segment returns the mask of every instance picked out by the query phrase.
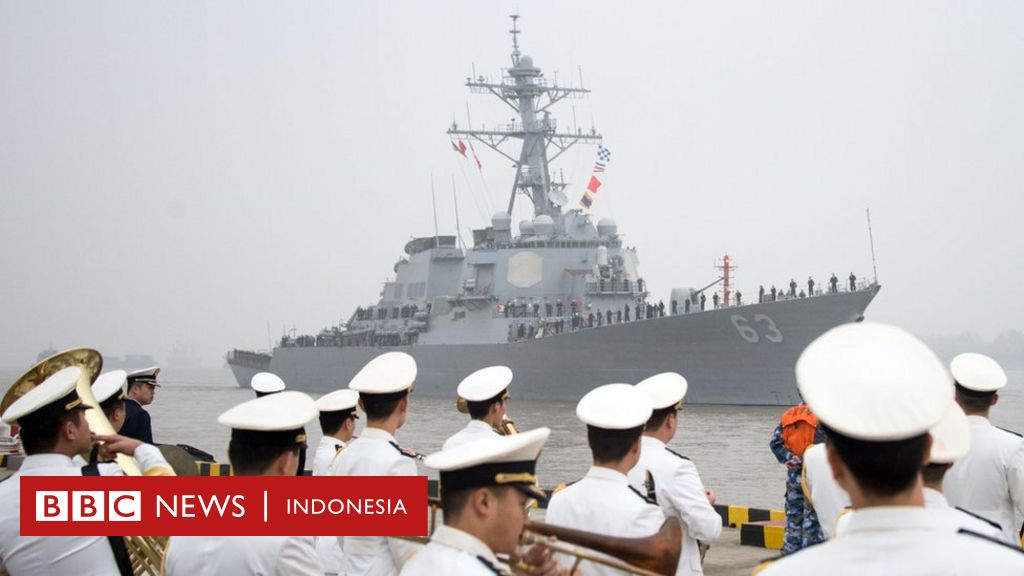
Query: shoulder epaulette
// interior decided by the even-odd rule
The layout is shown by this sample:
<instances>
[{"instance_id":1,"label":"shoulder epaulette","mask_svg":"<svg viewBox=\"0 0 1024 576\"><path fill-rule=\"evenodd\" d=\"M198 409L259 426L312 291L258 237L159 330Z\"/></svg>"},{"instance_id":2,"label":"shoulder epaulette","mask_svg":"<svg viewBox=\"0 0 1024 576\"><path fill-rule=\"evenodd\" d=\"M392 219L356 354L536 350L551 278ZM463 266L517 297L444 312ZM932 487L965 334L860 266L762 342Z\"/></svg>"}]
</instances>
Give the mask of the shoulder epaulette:
<instances>
[{"instance_id":1,"label":"shoulder epaulette","mask_svg":"<svg viewBox=\"0 0 1024 576\"><path fill-rule=\"evenodd\" d=\"M686 460L690 460L689 458L671 449L666 446L665 449L670 453L682 459Z\"/></svg>"},{"instance_id":2,"label":"shoulder epaulette","mask_svg":"<svg viewBox=\"0 0 1024 576\"><path fill-rule=\"evenodd\" d=\"M653 501L648 497L638 490L631 485L630 484L629 489L639 497L647 503L653 505L657 505L657 503Z\"/></svg>"},{"instance_id":3,"label":"shoulder epaulette","mask_svg":"<svg viewBox=\"0 0 1024 576\"><path fill-rule=\"evenodd\" d=\"M957 510L966 514L982 521L1001 531L1002 531L1002 527L997 523L989 519L977 514L963 508L957 507L953 507Z\"/></svg>"},{"instance_id":4,"label":"shoulder epaulette","mask_svg":"<svg viewBox=\"0 0 1024 576\"><path fill-rule=\"evenodd\" d=\"M958 534L962 534L972 536L992 543L1014 551L1020 554L1024 554L1024 550L1017 546L1015 546L996 538L978 533L964 528L958 529Z\"/></svg>"},{"instance_id":5,"label":"shoulder epaulette","mask_svg":"<svg viewBox=\"0 0 1024 576\"><path fill-rule=\"evenodd\" d=\"M500 576L502 574L500 570L493 564L488 560L482 556L478 555L476 557L484 566L495 574Z\"/></svg>"},{"instance_id":6,"label":"shoulder epaulette","mask_svg":"<svg viewBox=\"0 0 1024 576\"><path fill-rule=\"evenodd\" d=\"M1020 433L1000 427L996 427L999 429L1010 434L1015 435L1015 436L1024 438L1024 436Z\"/></svg>"},{"instance_id":7,"label":"shoulder epaulette","mask_svg":"<svg viewBox=\"0 0 1024 576\"><path fill-rule=\"evenodd\" d=\"M398 452L404 456L418 460L424 459L423 455L414 451L410 449L405 449L401 447L394 441L389 441L389 444L393 446Z\"/></svg>"}]
</instances>

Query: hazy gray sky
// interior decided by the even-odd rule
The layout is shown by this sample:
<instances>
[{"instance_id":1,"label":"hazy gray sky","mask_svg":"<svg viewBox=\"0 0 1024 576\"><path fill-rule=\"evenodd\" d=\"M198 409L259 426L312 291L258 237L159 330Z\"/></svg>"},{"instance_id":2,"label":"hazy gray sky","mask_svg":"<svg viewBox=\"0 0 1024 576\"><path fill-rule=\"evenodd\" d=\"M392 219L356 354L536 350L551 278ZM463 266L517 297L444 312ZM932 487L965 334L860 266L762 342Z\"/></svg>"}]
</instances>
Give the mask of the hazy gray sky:
<instances>
[{"instance_id":1,"label":"hazy gray sky","mask_svg":"<svg viewBox=\"0 0 1024 576\"><path fill-rule=\"evenodd\" d=\"M478 146L486 180L451 150L445 130L454 118L464 124L469 101L475 125L509 122L510 111L462 85L473 69L496 80L509 59L508 13L519 9L523 52L564 85L583 79L592 96L557 108L560 125L597 126L614 155L593 212L616 217L627 244L637 246L653 297L667 299L672 286L704 286L716 277L712 265L727 250L736 261L738 286L751 297L759 285L872 271L864 208L871 208L882 292L867 314L926 336L971 330L988 338L1008 328L1024 328L1024 242L1019 231L1024 211L1024 3L1006 2L513 2L38 2L0 1L0 366L27 366L44 347L93 346L110 355L147 352L163 360L177 341L193 348L211 365L230 347L266 347L268 321L275 340L284 325L311 333L374 301L409 236L433 234L430 181L437 183L441 233L454 231L450 178L455 175L464 237L506 202L513 174L508 162ZM575 199L585 184L594 149L579 147L561 163Z\"/></svg>"}]
</instances>

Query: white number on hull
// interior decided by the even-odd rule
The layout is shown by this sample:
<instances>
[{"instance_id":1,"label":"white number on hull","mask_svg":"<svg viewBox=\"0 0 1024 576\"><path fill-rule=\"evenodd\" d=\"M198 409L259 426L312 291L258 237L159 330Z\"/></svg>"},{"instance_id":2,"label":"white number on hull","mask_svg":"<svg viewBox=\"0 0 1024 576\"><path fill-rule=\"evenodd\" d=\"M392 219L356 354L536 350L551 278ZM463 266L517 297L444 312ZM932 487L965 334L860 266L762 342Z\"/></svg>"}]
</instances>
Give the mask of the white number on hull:
<instances>
[{"instance_id":1,"label":"white number on hull","mask_svg":"<svg viewBox=\"0 0 1024 576\"><path fill-rule=\"evenodd\" d=\"M783 336L772 319L766 315L762 314L755 314L753 317L753 323L760 326L763 332L763 339L773 343L781 343L783 340ZM735 314L729 318L743 339L750 343L758 343L762 337L759 333L743 315Z\"/></svg>"}]
</instances>

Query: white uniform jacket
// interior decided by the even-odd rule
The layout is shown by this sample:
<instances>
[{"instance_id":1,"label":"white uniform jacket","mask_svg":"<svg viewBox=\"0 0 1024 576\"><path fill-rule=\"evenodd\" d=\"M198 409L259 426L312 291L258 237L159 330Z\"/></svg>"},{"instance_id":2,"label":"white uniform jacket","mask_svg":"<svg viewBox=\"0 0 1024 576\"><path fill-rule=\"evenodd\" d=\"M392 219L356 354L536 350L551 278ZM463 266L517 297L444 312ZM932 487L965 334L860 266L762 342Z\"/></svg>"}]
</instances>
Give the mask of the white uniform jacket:
<instances>
[{"instance_id":1,"label":"white uniform jacket","mask_svg":"<svg viewBox=\"0 0 1024 576\"><path fill-rule=\"evenodd\" d=\"M967 455L955 463L944 477L943 492L952 506L959 507L998 523L1003 529L1005 541L1020 545L1020 537L1016 530L1020 526L1014 518L1024 516L1024 438L993 426L985 417L972 415L967 417L971 427L971 446Z\"/></svg>"},{"instance_id":2,"label":"white uniform jacket","mask_svg":"<svg viewBox=\"0 0 1024 576\"><path fill-rule=\"evenodd\" d=\"M483 439L492 439L500 436L492 427L483 421L474 419L469 422L464 428L447 439L441 450L445 450L463 445L470 442Z\"/></svg>"},{"instance_id":3,"label":"white uniform jacket","mask_svg":"<svg viewBox=\"0 0 1024 576\"><path fill-rule=\"evenodd\" d=\"M703 574L697 540L709 543L718 539L722 530L722 519L709 502L696 467L690 460L671 450L661 440L643 435L641 443L641 454L637 465L627 475L630 485L644 495L648 494L645 484L648 470L653 478L657 502L665 516L675 516L680 518L683 524L683 544L681 556L676 575L696 575Z\"/></svg>"},{"instance_id":4,"label":"white uniform jacket","mask_svg":"<svg viewBox=\"0 0 1024 576\"><path fill-rule=\"evenodd\" d=\"M835 537L836 521L841 511L851 506L850 498L846 491L835 482L830 464L828 463L825 444L819 443L808 447L803 456L803 470L804 492L817 514L824 536L828 539Z\"/></svg>"},{"instance_id":5,"label":"white uniform jacket","mask_svg":"<svg viewBox=\"0 0 1024 576\"><path fill-rule=\"evenodd\" d=\"M381 429L367 427L359 438L349 443L334 464L334 476L418 476L415 460L403 452L391 434ZM337 538L344 554L342 573L348 576L393 576L398 574L402 566L420 547L405 541L375 536L348 536Z\"/></svg>"},{"instance_id":6,"label":"white uniform jacket","mask_svg":"<svg viewBox=\"0 0 1024 576\"><path fill-rule=\"evenodd\" d=\"M488 546L475 537L465 532L445 525L437 527L428 544L402 567L401 576L454 576L458 575L481 576L493 576L500 573L499 562Z\"/></svg>"},{"instance_id":7,"label":"white uniform jacket","mask_svg":"<svg viewBox=\"0 0 1024 576\"><path fill-rule=\"evenodd\" d=\"M20 536L20 476L82 476L81 466L74 465L70 457L59 454L38 454L26 457L20 469L0 484L0 571L6 570L11 576L49 574L71 574L81 576L118 574L117 566L107 538L98 536ZM135 449L134 457L144 471L170 469L169 465L155 446L144 444ZM105 463L98 466L100 474L105 476L122 475L121 469L114 463Z\"/></svg>"},{"instance_id":8,"label":"white uniform jacket","mask_svg":"<svg viewBox=\"0 0 1024 576\"><path fill-rule=\"evenodd\" d=\"M922 507L874 507L860 509L850 514L846 529L836 538L783 557L760 572L760 576L788 576L796 574L826 574L830 576L849 576L977 575L983 574L993 576L1024 574L1024 552L983 536L956 532L937 526L931 513Z\"/></svg>"},{"instance_id":9,"label":"white uniform jacket","mask_svg":"<svg viewBox=\"0 0 1024 576\"><path fill-rule=\"evenodd\" d=\"M962 528L998 539L1002 539L1002 529L999 525L984 518L954 507L950 506L945 496L940 492L931 488L925 487L924 492L925 508L936 518L936 522L949 528L954 532Z\"/></svg>"},{"instance_id":10,"label":"white uniform jacket","mask_svg":"<svg viewBox=\"0 0 1024 576\"><path fill-rule=\"evenodd\" d=\"M546 523L617 537L647 537L657 532L667 518L660 508L630 486L625 475L609 468L593 466L582 479L551 496L545 518ZM580 566L585 576L621 574L621 572L604 566L584 561ZM562 565L571 565L572 559L561 558Z\"/></svg>"},{"instance_id":11,"label":"white uniform jacket","mask_svg":"<svg viewBox=\"0 0 1024 576\"><path fill-rule=\"evenodd\" d=\"M215 576L232 574L251 576L322 576L324 572L314 547L313 536L175 536L170 539L165 561L165 576Z\"/></svg>"},{"instance_id":12,"label":"white uniform jacket","mask_svg":"<svg viewBox=\"0 0 1024 576\"><path fill-rule=\"evenodd\" d=\"M320 441L315 452L312 471L313 476L333 476L333 465L337 457L346 446L345 442L336 438L323 436ZM315 537L315 545L326 575L335 575L341 573L343 555L336 537L332 535Z\"/></svg>"}]
</instances>

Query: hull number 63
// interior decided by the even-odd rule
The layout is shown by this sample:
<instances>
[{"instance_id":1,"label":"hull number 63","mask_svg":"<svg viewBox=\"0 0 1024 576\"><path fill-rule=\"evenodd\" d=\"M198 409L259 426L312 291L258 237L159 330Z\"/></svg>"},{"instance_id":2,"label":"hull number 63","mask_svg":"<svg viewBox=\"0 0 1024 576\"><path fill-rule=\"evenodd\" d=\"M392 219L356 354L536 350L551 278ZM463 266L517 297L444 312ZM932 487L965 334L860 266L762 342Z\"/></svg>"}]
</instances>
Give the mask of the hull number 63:
<instances>
[{"instance_id":1,"label":"hull number 63","mask_svg":"<svg viewBox=\"0 0 1024 576\"><path fill-rule=\"evenodd\" d=\"M750 322L743 315L735 314L731 316L731 321L739 333L742 338L751 343L757 343L762 339L774 343L781 343L783 340L783 336L772 319L768 316L763 314L755 314Z\"/></svg>"}]
</instances>

